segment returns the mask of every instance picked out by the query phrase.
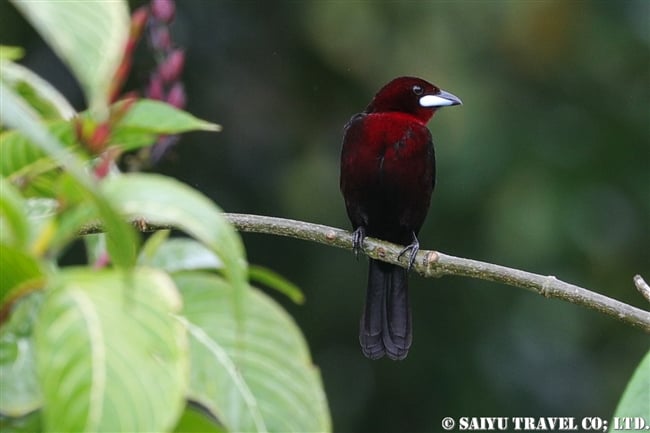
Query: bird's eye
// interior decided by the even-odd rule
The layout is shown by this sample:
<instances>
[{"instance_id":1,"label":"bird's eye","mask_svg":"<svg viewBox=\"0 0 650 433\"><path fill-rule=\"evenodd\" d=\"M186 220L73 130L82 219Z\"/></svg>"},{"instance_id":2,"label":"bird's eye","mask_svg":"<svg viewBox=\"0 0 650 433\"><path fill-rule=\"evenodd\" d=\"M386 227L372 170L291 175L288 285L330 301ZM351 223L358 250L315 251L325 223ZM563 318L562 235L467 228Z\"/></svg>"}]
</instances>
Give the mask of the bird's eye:
<instances>
[{"instance_id":1,"label":"bird's eye","mask_svg":"<svg viewBox=\"0 0 650 433\"><path fill-rule=\"evenodd\" d=\"M413 93L418 96L422 95L424 91L422 87L418 85L414 85L412 88Z\"/></svg>"}]
</instances>

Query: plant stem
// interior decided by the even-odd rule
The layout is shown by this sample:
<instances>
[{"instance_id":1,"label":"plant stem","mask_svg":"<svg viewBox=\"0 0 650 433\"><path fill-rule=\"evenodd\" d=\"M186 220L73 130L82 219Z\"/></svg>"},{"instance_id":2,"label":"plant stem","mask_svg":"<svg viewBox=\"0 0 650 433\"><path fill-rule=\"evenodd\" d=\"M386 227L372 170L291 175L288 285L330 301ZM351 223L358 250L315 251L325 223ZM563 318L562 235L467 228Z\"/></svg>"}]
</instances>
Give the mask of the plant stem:
<instances>
[{"instance_id":1,"label":"plant stem","mask_svg":"<svg viewBox=\"0 0 650 433\"><path fill-rule=\"evenodd\" d=\"M650 334L650 312L638 308L579 286L564 282L553 276L545 276L494 264L452 256L434 250L419 250L412 269L427 278L440 277L446 275L454 275L502 283L535 292L548 298L560 299L598 311L644 331ZM293 238L351 250L353 245L353 235L348 231L323 225L281 218L246 214L225 213L224 215L239 231L268 234ZM404 247L370 237L364 239L363 250L368 257L404 267L408 267L408 257L398 257ZM166 229L171 227L153 224L141 219L132 221L137 229L144 232ZM90 225L81 230L81 235L102 232L100 225ZM638 288L644 282L640 277L634 280Z\"/></svg>"},{"instance_id":2,"label":"plant stem","mask_svg":"<svg viewBox=\"0 0 650 433\"><path fill-rule=\"evenodd\" d=\"M650 333L650 312L643 310L581 287L561 281L553 276L545 276L494 264L452 256L431 250L419 250L412 269L425 277L439 277L445 275L453 275L497 282L533 291L548 298L560 299L604 313ZM295 238L352 250L352 233L347 231L322 225L287 219L253 215L226 213L226 217L239 231L270 234ZM363 245L364 252L371 258L407 267L409 257L398 259L402 246L371 238L366 238Z\"/></svg>"}]
</instances>

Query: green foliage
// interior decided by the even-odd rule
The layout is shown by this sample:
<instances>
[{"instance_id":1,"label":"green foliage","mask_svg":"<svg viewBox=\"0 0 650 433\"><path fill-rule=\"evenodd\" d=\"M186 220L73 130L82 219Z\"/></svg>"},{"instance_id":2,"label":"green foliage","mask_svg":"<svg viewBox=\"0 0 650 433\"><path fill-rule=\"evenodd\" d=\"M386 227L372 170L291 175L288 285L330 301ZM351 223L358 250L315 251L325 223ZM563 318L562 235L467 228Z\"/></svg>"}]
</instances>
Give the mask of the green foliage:
<instances>
[{"instance_id":1,"label":"green foliage","mask_svg":"<svg viewBox=\"0 0 650 433\"><path fill-rule=\"evenodd\" d=\"M249 269L249 275L250 279L270 288L272 288L285 295L294 302L298 304L304 303L305 297L300 288L283 277L270 269L259 266L251 266Z\"/></svg>"},{"instance_id":2,"label":"green foliage","mask_svg":"<svg viewBox=\"0 0 650 433\"><path fill-rule=\"evenodd\" d=\"M220 126L197 118L188 113L179 110L168 104L159 101L149 100L141 100L129 110L119 125L128 130L139 130L151 133L162 134L170 134L186 132L195 130L212 131L217 131L222 130Z\"/></svg>"},{"instance_id":3,"label":"green foliage","mask_svg":"<svg viewBox=\"0 0 650 433\"><path fill-rule=\"evenodd\" d=\"M38 112L43 119L68 119L74 116L75 112L73 108L59 91L48 82L27 68L19 64L9 61L5 61L2 66L3 76L3 80L11 84L23 98L29 101L31 106ZM7 60L16 60L9 57Z\"/></svg>"},{"instance_id":4,"label":"green foliage","mask_svg":"<svg viewBox=\"0 0 650 433\"><path fill-rule=\"evenodd\" d=\"M35 293L23 299L15 306L9 319L0 329L0 382L3 390L0 394L0 413L13 418L19 418L36 410L42 406L41 388L36 375L35 350L32 336L37 314L42 303L43 293Z\"/></svg>"},{"instance_id":5,"label":"green foliage","mask_svg":"<svg viewBox=\"0 0 650 433\"><path fill-rule=\"evenodd\" d=\"M70 68L84 90L89 106L103 115L108 102L108 95L111 81L121 59L128 36L129 19L127 3L122 1L106 2L69 2L63 8L60 3L54 2L37 3L33 2L13 1L14 4L49 44L56 53Z\"/></svg>"},{"instance_id":6,"label":"green foliage","mask_svg":"<svg viewBox=\"0 0 650 433\"><path fill-rule=\"evenodd\" d=\"M297 431L330 431L329 413L318 370L313 366L304 338L291 318L273 301L249 285L249 270L242 241L215 204L197 191L173 179L153 174L121 174L115 167L100 175L99 169L112 155L153 144L159 135L193 131L218 131L220 127L160 102L147 100L124 101L108 106L107 94L127 36L128 18L126 2L15 4L52 46L79 81L91 108L78 114L56 89L30 70L13 62L23 51L4 47L0 52L0 120L7 129L0 132L0 430L5 431ZM169 230L160 230L142 244L131 223L141 219L181 230L192 238L169 238ZM89 258L87 266L63 267L58 263L63 251L82 236ZM271 271L255 269L257 280L299 298L299 290ZM94 141L97 131L109 127L107 139ZM80 235L90 227L102 226L104 233Z\"/></svg>"},{"instance_id":7,"label":"green foliage","mask_svg":"<svg viewBox=\"0 0 650 433\"><path fill-rule=\"evenodd\" d=\"M34 327L34 341L37 358L37 373L43 396L45 429L55 431L166 431L173 426L184 405L188 366L186 334L181 322L172 318L181 309L181 299L171 279L164 273L153 269L139 268L128 274L113 270L97 271L81 268L62 271L51 280Z\"/></svg>"},{"instance_id":8,"label":"green foliage","mask_svg":"<svg viewBox=\"0 0 650 433\"><path fill-rule=\"evenodd\" d=\"M29 230L26 220L26 215L23 210L24 202L18 191L4 178L0 178L0 191L2 191L2 195L0 195L0 230L0 240L3 244L14 245L22 248L26 247Z\"/></svg>"},{"instance_id":9,"label":"green foliage","mask_svg":"<svg viewBox=\"0 0 650 433\"><path fill-rule=\"evenodd\" d=\"M24 51L21 47L13 46L0 45L0 61L5 59L10 60L18 60L24 56Z\"/></svg>"},{"instance_id":10,"label":"green foliage","mask_svg":"<svg viewBox=\"0 0 650 433\"><path fill-rule=\"evenodd\" d=\"M650 417L650 350L644 357L636 369L627 386L616 409L614 416L616 418L621 418L625 417L632 418L638 417L644 419L647 423ZM609 425L614 425L612 420Z\"/></svg>"},{"instance_id":11,"label":"green foliage","mask_svg":"<svg viewBox=\"0 0 650 433\"><path fill-rule=\"evenodd\" d=\"M198 410L188 406L180 418L174 432L177 433L227 433L227 431L220 425L215 424L203 414L198 411Z\"/></svg>"},{"instance_id":12,"label":"green foliage","mask_svg":"<svg viewBox=\"0 0 650 433\"><path fill-rule=\"evenodd\" d=\"M184 238L163 239L163 242L158 243L159 237L152 237L144 247L140 259L140 264L151 266L173 272L184 270L215 270L223 268L223 264L216 254L202 244L192 239ZM163 233L168 234L168 232L160 231L155 234Z\"/></svg>"},{"instance_id":13,"label":"green foliage","mask_svg":"<svg viewBox=\"0 0 650 433\"><path fill-rule=\"evenodd\" d=\"M184 298L183 316L189 321L191 358L202 361L193 363L190 388L192 398L210 409L230 431L329 431L329 421L327 406L318 371L311 362L306 343L292 319L276 304L260 292L253 289L247 291L245 304L246 318L243 329L237 326L235 316L229 306L235 296L235 290L219 276L199 273L182 273L173 277Z\"/></svg>"}]
</instances>

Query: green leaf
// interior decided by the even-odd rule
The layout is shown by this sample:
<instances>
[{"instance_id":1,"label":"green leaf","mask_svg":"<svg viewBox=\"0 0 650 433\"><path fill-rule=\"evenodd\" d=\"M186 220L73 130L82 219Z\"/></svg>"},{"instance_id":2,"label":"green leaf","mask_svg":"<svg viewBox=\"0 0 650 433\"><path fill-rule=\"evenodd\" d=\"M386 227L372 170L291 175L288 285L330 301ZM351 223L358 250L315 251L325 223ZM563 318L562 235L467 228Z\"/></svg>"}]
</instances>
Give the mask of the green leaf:
<instances>
[{"instance_id":1,"label":"green leaf","mask_svg":"<svg viewBox=\"0 0 650 433\"><path fill-rule=\"evenodd\" d=\"M304 295L300 289L300 288L283 277L279 274L265 267L251 265L249 268L249 277L251 280L276 290L285 295L295 303L300 304L304 303Z\"/></svg>"},{"instance_id":2,"label":"green leaf","mask_svg":"<svg viewBox=\"0 0 650 433\"><path fill-rule=\"evenodd\" d=\"M30 253L36 257L41 257L49 247L52 237L57 233L56 226L56 216L58 211L59 205L57 200L46 198L29 198L25 201L26 205L25 208L31 232Z\"/></svg>"},{"instance_id":3,"label":"green leaf","mask_svg":"<svg viewBox=\"0 0 650 433\"><path fill-rule=\"evenodd\" d=\"M164 102L146 99L143 99L136 102L128 111L122 120L117 126L117 130L124 128L158 134L174 134L196 130L211 131L220 131L221 127L219 125L202 120L184 111L178 109Z\"/></svg>"},{"instance_id":4,"label":"green leaf","mask_svg":"<svg viewBox=\"0 0 650 433\"><path fill-rule=\"evenodd\" d=\"M228 433L224 428L211 419L197 408L188 405L179 420L174 430L174 433Z\"/></svg>"},{"instance_id":5,"label":"green leaf","mask_svg":"<svg viewBox=\"0 0 650 433\"><path fill-rule=\"evenodd\" d=\"M84 236L83 237L84 244L86 252L87 263L92 264L96 263L100 258L102 254L106 253L106 237L104 233L97 233Z\"/></svg>"},{"instance_id":6,"label":"green leaf","mask_svg":"<svg viewBox=\"0 0 650 433\"><path fill-rule=\"evenodd\" d=\"M43 283L44 274L38 261L34 257L23 250L4 244L0 244L0 269L3 269L0 273L0 300L2 305L19 290L24 289L28 286L38 285Z\"/></svg>"},{"instance_id":7,"label":"green leaf","mask_svg":"<svg viewBox=\"0 0 650 433\"><path fill-rule=\"evenodd\" d=\"M181 309L181 301L173 283L166 274L154 270L139 268L128 274L117 271L95 271L81 268L65 271L47 294L34 333L37 354L37 368L44 399L43 422L47 431L164 431L172 428L183 408L187 384L187 337L182 325L171 317Z\"/></svg>"},{"instance_id":8,"label":"green leaf","mask_svg":"<svg viewBox=\"0 0 650 433\"><path fill-rule=\"evenodd\" d=\"M94 111L102 111L107 107L110 84L122 58L129 31L129 15L126 1L112 1L34 2L11 0L16 8L23 14L55 52L70 68L83 89L90 107Z\"/></svg>"},{"instance_id":9,"label":"green leaf","mask_svg":"<svg viewBox=\"0 0 650 433\"><path fill-rule=\"evenodd\" d=\"M2 61L0 64L0 69L3 79L12 87L45 119L70 119L74 117L76 113L74 109L62 94L51 84L29 69L21 65L7 61Z\"/></svg>"},{"instance_id":10,"label":"green leaf","mask_svg":"<svg viewBox=\"0 0 650 433\"><path fill-rule=\"evenodd\" d=\"M176 272L184 270L196 270L219 269L223 267L222 263L214 252L195 240L186 238L175 238L163 243L151 257L145 260L141 260L141 264L157 268L163 269L168 272Z\"/></svg>"},{"instance_id":11,"label":"green leaf","mask_svg":"<svg viewBox=\"0 0 650 433\"><path fill-rule=\"evenodd\" d=\"M11 60L13 61L21 59L24 55L24 49L18 46L14 46L0 45L0 60Z\"/></svg>"},{"instance_id":12,"label":"green leaf","mask_svg":"<svg viewBox=\"0 0 650 433\"><path fill-rule=\"evenodd\" d=\"M9 177L13 179L23 176L33 177L37 175L53 169L57 167L57 162L45 151L19 130L10 130L0 134L0 175ZM58 141L60 145L70 151L72 146L77 143L70 122L61 120L52 122L45 125L49 135Z\"/></svg>"},{"instance_id":13,"label":"green leaf","mask_svg":"<svg viewBox=\"0 0 650 433\"><path fill-rule=\"evenodd\" d=\"M51 238L47 247L49 256L58 256L71 243L78 239L81 230L91 224L96 224L99 217L96 207L79 204L75 206L67 209L59 215L56 221L56 229ZM101 234L105 241L107 237L106 232ZM106 241L103 245L105 253ZM130 248L136 249L135 245ZM93 260L88 263L95 263Z\"/></svg>"},{"instance_id":14,"label":"green leaf","mask_svg":"<svg viewBox=\"0 0 650 433\"><path fill-rule=\"evenodd\" d=\"M644 357L635 371L626 388L619 402L613 418L620 418L625 417L632 418L639 417L645 420L646 426L650 418L650 350ZM611 420L610 426L615 426L615 420Z\"/></svg>"},{"instance_id":15,"label":"green leaf","mask_svg":"<svg viewBox=\"0 0 650 433\"><path fill-rule=\"evenodd\" d=\"M159 136L151 132L145 132L131 128L124 128L117 125L111 132L110 140L111 144L111 147L117 147L126 152L131 151L150 146L156 143Z\"/></svg>"},{"instance_id":16,"label":"green leaf","mask_svg":"<svg viewBox=\"0 0 650 433\"><path fill-rule=\"evenodd\" d=\"M153 233L146 241L140 250L140 254L138 258L138 265L147 265L150 261L155 255L160 247L167 241L171 232L170 230L160 230Z\"/></svg>"},{"instance_id":17,"label":"green leaf","mask_svg":"<svg viewBox=\"0 0 650 433\"><path fill-rule=\"evenodd\" d=\"M117 176L105 180L102 184L105 194L123 214L130 218L143 218L150 223L173 226L182 230L194 237L215 252L224 265L223 272L236 290L234 299L236 314L241 315L244 307L242 300L244 292L248 289L247 270L243 246L237 233L223 216L221 210L211 201L197 191L173 179L160 175L135 173Z\"/></svg>"},{"instance_id":18,"label":"green leaf","mask_svg":"<svg viewBox=\"0 0 650 433\"><path fill-rule=\"evenodd\" d=\"M0 242L15 246L19 248L25 249L29 238L29 228L24 207L25 205L24 201L17 190L13 186L10 182L3 177L0 177Z\"/></svg>"},{"instance_id":19,"label":"green leaf","mask_svg":"<svg viewBox=\"0 0 650 433\"><path fill-rule=\"evenodd\" d=\"M174 280L182 294L184 303L183 312L190 333L191 367L190 397L209 409L229 431L327 432L331 430L331 422L319 372L312 363L305 340L296 324L284 310L266 295L254 288L246 292L246 314L243 330L238 330L230 307L234 291L226 281L214 274L193 272L174 275Z\"/></svg>"},{"instance_id":20,"label":"green leaf","mask_svg":"<svg viewBox=\"0 0 650 433\"><path fill-rule=\"evenodd\" d=\"M43 293L34 293L22 298L13 308L8 321L0 329L0 391L0 413L14 417L23 416L41 407L42 403L40 388L37 378L34 346L32 336L33 330L43 297Z\"/></svg>"},{"instance_id":21,"label":"green leaf","mask_svg":"<svg viewBox=\"0 0 650 433\"><path fill-rule=\"evenodd\" d=\"M25 208L27 217L31 223L39 220L45 220L55 216L59 208L59 204L56 199L46 198L28 198L25 202Z\"/></svg>"},{"instance_id":22,"label":"green leaf","mask_svg":"<svg viewBox=\"0 0 650 433\"><path fill-rule=\"evenodd\" d=\"M108 239L108 248L111 258L116 265L127 268L133 266L136 256L136 249L138 240L132 227L120 218L106 200L98 191L95 182L85 170L83 163L77 156L69 151L55 138L49 132L39 119L37 114L11 89L0 79L0 119L10 127L20 130L20 131L59 165L64 167L78 185L78 189L82 190L87 193L88 200L96 206L106 230Z\"/></svg>"},{"instance_id":23,"label":"green leaf","mask_svg":"<svg viewBox=\"0 0 650 433\"><path fill-rule=\"evenodd\" d=\"M54 169L48 169L39 174L34 173L34 175L28 174L24 176L12 176L12 180L16 185L20 185L22 195L26 198L32 198L37 197L54 199L56 195L57 184L62 172ZM32 167L36 170L40 170L40 168ZM41 168L45 169L43 165Z\"/></svg>"},{"instance_id":24,"label":"green leaf","mask_svg":"<svg viewBox=\"0 0 650 433\"><path fill-rule=\"evenodd\" d=\"M0 80L0 120L8 126L21 132L24 137L39 148L43 152L55 160L60 165L68 170L81 183L88 188L92 187L91 177L83 170L83 161L70 151L53 135L49 131L36 112L15 91L5 84L4 80Z\"/></svg>"},{"instance_id":25,"label":"green leaf","mask_svg":"<svg viewBox=\"0 0 650 433\"><path fill-rule=\"evenodd\" d=\"M43 431L40 411L35 411L19 418L10 417L6 417L0 414L0 433L34 433Z\"/></svg>"},{"instance_id":26,"label":"green leaf","mask_svg":"<svg viewBox=\"0 0 650 433\"><path fill-rule=\"evenodd\" d=\"M110 139L111 146L118 147L124 151L131 151L154 144L160 134L184 132L194 130L217 130L215 125L200 120L167 104L155 101L144 100L135 103L125 118L112 129ZM24 177L30 180L36 176L58 167L59 163L50 154L34 143L33 137L18 130L10 130L0 134L0 175L9 177L13 180ZM78 162L83 163L87 162L88 156L80 150L75 133L72 121L66 120L54 120L44 124L50 135L57 139L59 143L66 153L71 153L75 152L84 158L78 158ZM89 112L85 112L80 115L85 118L89 117Z\"/></svg>"}]
</instances>

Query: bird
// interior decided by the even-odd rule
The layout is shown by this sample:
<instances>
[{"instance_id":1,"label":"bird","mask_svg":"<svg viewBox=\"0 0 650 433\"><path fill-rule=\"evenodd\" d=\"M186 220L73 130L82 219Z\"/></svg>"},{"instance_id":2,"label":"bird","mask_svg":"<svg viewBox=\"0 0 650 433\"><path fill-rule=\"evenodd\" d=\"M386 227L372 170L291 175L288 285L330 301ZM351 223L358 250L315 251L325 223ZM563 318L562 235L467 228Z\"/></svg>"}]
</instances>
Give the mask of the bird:
<instances>
[{"instance_id":1,"label":"bird","mask_svg":"<svg viewBox=\"0 0 650 433\"><path fill-rule=\"evenodd\" d=\"M363 112L354 115L345 126L341 151L340 174L340 188L353 230L353 251L357 257L366 236L380 239L405 246L400 255L409 255L407 268L370 259L365 303L360 321L359 340L363 354L370 359L379 359L385 355L391 360L404 360L412 344L411 312L408 297L408 272L414 263L419 246L417 236L427 215L436 178L435 157L432 136L426 125L439 108L463 104L459 98L420 78L404 76L393 79L379 90Z\"/></svg>"}]
</instances>

